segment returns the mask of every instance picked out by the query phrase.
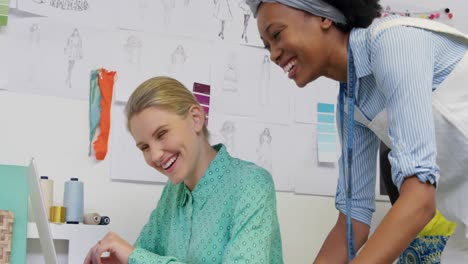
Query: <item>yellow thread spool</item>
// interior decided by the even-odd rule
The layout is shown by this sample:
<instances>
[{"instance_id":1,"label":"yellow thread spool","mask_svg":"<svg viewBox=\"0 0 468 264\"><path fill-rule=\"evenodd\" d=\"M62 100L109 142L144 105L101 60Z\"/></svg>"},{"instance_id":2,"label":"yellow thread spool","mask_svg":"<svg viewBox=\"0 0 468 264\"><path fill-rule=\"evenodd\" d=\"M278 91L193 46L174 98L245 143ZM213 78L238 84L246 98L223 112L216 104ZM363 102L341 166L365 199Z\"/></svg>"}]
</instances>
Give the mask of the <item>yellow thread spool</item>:
<instances>
[{"instance_id":1,"label":"yellow thread spool","mask_svg":"<svg viewBox=\"0 0 468 264\"><path fill-rule=\"evenodd\" d=\"M50 222L55 223L63 223L65 222L66 208L62 206L51 206L50 209Z\"/></svg>"}]
</instances>

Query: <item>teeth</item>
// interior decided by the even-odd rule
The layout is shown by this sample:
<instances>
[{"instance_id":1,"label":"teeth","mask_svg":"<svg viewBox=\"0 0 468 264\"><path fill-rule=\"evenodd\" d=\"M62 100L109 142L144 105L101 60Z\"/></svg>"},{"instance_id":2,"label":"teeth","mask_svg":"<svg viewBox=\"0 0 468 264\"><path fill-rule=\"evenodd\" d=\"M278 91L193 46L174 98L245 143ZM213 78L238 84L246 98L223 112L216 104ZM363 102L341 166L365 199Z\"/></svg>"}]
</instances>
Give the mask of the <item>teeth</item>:
<instances>
[{"instance_id":1,"label":"teeth","mask_svg":"<svg viewBox=\"0 0 468 264\"><path fill-rule=\"evenodd\" d=\"M287 73L296 65L296 61L294 60L292 61L291 61L286 65L283 67L284 72Z\"/></svg>"},{"instance_id":2,"label":"teeth","mask_svg":"<svg viewBox=\"0 0 468 264\"><path fill-rule=\"evenodd\" d=\"M174 157L170 159L167 163L163 164L163 169L167 169L168 168L175 162L176 158L177 157Z\"/></svg>"}]
</instances>

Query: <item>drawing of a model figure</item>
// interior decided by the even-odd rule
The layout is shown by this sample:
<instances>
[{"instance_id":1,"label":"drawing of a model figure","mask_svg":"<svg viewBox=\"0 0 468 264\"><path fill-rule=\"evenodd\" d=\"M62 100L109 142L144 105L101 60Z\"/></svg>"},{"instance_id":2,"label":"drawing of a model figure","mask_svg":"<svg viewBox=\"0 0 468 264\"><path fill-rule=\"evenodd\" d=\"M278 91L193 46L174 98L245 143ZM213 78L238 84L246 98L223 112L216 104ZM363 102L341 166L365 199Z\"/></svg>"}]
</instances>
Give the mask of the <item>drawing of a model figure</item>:
<instances>
[{"instance_id":1,"label":"drawing of a model figure","mask_svg":"<svg viewBox=\"0 0 468 264\"><path fill-rule=\"evenodd\" d=\"M237 71L236 60L236 54L234 53L230 53L228 59L227 67L226 68L224 74L224 81L223 90L229 91L232 92L237 92L238 75Z\"/></svg>"},{"instance_id":2,"label":"drawing of a model figure","mask_svg":"<svg viewBox=\"0 0 468 264\"><path fill-rule=\"evenodd\" d=\"M183 46L179 44L176 48L172 53L171 58L171 63L169 67L169 72L173 73L183 66L187 59L187 55Z\"/></svg>"},{"instance_id":3,"label":"drawing of a model figure","mask_svg":"<svg viewBox=\"0 0 468 264\"><path fill-rule=\"evenodd\" d=\"M89 6L87 0L50 0L50 4L52 7L59 8L65 10L79 11L83 11L88 10Z\"/></svg>"},{"instance_id":4,"label":"drawing of a model figure","mask_svg":"<svg viewBox=\"0 0 468 264\"><path fill-rule=\"evenodd\" d=\"M214 10L214 17L218 19L220 22L220 31L217 36L224 40L224 36L225 22L231 20L232 20L233 16L231 11L229 1L227 0L213 0L215 5Z\"/></svg>"},{"instance_id":5,"label":"drawing of a model figure","mask_svg":"<svg viewBox=\"0 0 468 264\"><path fill-rule=\"evenodd\" d=\"M220 131L224 139L224 144L231 155L231 156L235 157L237 156L237 152L235 146L235 134L236 130L235 123L232 121L225 121L222 126L222 127Z\"/></svg>"},{"instance_id":6,"label":"drawing of a model figure","mask_svg":"<svg viewBox=\"0 0 468 264\"><path fill-rule=\"evenodd\" d=\"M149 5L150 7L149 0L138 0L138 4L139 18L141 20L145 20L146 12L147 9L148 11Z\"/></svg>"},{"instance_id":7,"label":"drawing of a model figure","mask_svg":"<svg viewBox=\"0 0 468 264\"><path fill-rule=\"evenodd\" d=\"M272 138L269 128L265 128L262 132L259 137L259 145L257 149L257 155L258 165L264 168L270 172L271 174L272 172L272 150L271 146Z\"/></svg>"},{"instance_id":8,"label":"drawing of a model figure","mask_svg":"<svg viewBox=\"0 0 468 264\"><path fill-rule=\"evenodd\" d=\"M79 34L79 32L77 28L75 28L72 33L69 37L67 41L66 46L64 50L66 55L68 59L68 66L66 82L66 83L70 89L72 85L72 75L73 71L76 61L82 59L83 57L82 40Z\"/></svg>"},{"instance_id":9,"label":"drawing of a model figure","mask_svg":"<svg viewBox=\"0 0 468 264\"><path fill-rule=\"evenodd\" d=\"M239 7L241 10L243 14L244 19L243 22L243 31L241 37L245 42L246 43L248 43L247 30L247 29L251 15L252 14L250 9L248 5L246 4L245 0L240 0L239 3Z\"/></svg>"},{"instance_id":10,"label":"drawing of a model figure","mask_svg":"<svg viewBox=\"0 0 468 264\"><path fill-rule=\"evenodd\" d=\"M260 101L260 105L263 106L267 105L269 100L268 99L268 92L270 80L270 60L268 55L264 55L262 62L261 70L260 83L259 87L260 91L259 97Z\"/></svg>"},{"instance_id":11,"label":"drawing of a model figure","mask_svg":"<svg viewBox=\"0 0 468 264\"><path fill-rule=\"evenodd\" d=\"M164 14L164 24L166 27L170 25L171 21L172 12L175 7L175 0L161 0L163 6Z\"/></svg>"},{"instance_id":12,"label":"drawing of a model figure","mask_svg":"<svg viewBox=\"0 0 468 264\"><path fill-rule=\"evenodd\" d=\"M36 23L34 23L30 26L29 31L29 36L31 47L36 48L38 48L40 45L40 29L38 24Z\"/></svg>"},{"instance_id":13,"label":"drawing of a model figure","mask_svg":"<svg viewBox=\"0 0 468 264\"><path fill-rule=\"evenodd\" d=\"M31 60L30 68L27 75L27 81L33 83L34 81L38 63L40 60L40 28L38 24L37 23L33 23L29 28L29 36Z\"/></svg>"},{"instance_id":14,"label":"drawing of a model figure","mask_svg":"<svg viewBox=\"0 0 468 264\"><path fill-rule=\"evenodd\" d=\"M138 69L140 69L141 61L141 56L142 42L140 38L134 35L132 35L127 38L126 43L125 43L123 48L127 55L127 60L129 64L133 65Z\"/></svg>"}]
</instances>

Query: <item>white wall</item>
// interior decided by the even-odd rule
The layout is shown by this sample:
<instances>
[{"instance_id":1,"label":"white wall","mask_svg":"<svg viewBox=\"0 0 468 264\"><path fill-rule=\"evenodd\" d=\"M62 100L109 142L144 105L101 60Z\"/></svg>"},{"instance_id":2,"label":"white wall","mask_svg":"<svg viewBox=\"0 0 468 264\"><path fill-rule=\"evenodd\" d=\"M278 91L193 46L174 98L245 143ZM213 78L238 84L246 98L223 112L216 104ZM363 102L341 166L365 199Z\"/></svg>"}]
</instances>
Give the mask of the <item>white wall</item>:
<instances>
[{"instance_id":1,"label":"white wall","mask_svg":"<svg viewBox=\"0 0 468 264\"><path fill-rule=\"evenodd\" d=\"M102 162L96 162L87 156L88 148L88 102L51 97L18 94L9 92L0 92L0 164L27 165L31 156L36 157L40 175L47 175L54 180L54 200L62 204L64 184L71 177L77 177L85 183L85 212L97 212L111 217L111 229L120 234L126 239L133 242L159 199L162 189L162 185L111 181L109 173L109 155ZM311 263L328 232L335 222L337 213L334 207L334 199L330 197L307 196L288 193L278 193L277 197L285 263ZM389 203L377 203L376 221L389 209Z\"/></svg>"}]
</instances>

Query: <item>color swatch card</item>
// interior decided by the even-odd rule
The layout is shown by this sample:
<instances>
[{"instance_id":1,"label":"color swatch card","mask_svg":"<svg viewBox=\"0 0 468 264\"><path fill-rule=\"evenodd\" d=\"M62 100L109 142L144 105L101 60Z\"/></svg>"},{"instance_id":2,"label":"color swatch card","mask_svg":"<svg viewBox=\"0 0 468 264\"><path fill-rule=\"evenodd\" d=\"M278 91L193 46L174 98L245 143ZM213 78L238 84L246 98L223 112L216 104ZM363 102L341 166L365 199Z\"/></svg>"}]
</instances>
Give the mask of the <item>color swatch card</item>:
<instances>
[{"instance_id":1,"label":"color swatch card","mask_svg":"<svg viewBox=\"0 0 468 264\"><path fill-rule=\"evenodd\" d=\"M335 124L335 104L321 103L320 101L317 105L317 138L318 158L318 162L322 162L331 163L337 162L338 157L337 154L337 134Z\"/></svg>"},{"instance_id":2,"label":"color swatch card","mask_svg":"<svg viewBox=\"0 0 468 264\"><path fill-rule=\"evenodd\" d=\"M7 25L8 20L8 16L10 7L9 6L9 1L11 0L0 0L0 26L4 26Z\"/></svg>"},{"instance_id":3,"label":"color swatch card","mask_svg":"<svg viewBox=\"0 0 468 264\"><path fill-rule=\"evenodd\" d=\"M208 85L195 82L193 86L193 93L198 102L201 104L204 109L206 117L206 126L208 123L209 110L210 100L210 86Z\"/></svg>"}]
</instances>

